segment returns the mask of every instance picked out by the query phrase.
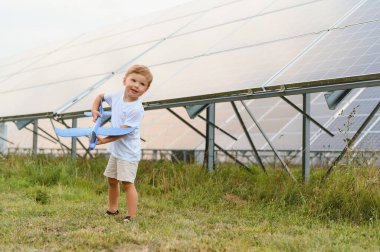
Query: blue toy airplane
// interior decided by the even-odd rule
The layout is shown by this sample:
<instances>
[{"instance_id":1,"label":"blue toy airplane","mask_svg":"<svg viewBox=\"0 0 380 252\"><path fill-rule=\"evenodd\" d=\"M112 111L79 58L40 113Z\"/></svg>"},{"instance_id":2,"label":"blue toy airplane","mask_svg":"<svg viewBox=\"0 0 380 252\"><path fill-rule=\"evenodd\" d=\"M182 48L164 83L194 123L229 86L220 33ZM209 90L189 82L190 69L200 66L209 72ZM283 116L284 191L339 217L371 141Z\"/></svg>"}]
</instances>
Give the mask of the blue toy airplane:
<instances>
[{"instance_id":1,"label":"blue toy airplane","mask_svg":"<svg viewBox=\"0 0 380 252\"><path fill-rule=\"evenodd\" d=\"M101 127L102 118L98 117L96 121L94 126L89 128L74 128L64 129L56 128L55 130L57 135L63 137L76 137L87 136L90 138L89 145L89 149L91 150L95 149L96 145L98 141L97 137L98 135L105 136L117 136L126 135L132 132L136 128L132 127L124 128L119 128ZM99 107L99 111L102 117L107 116L111 116L111 112L105 112L103 108L101 103ZM92 112L85 112L84 115L90 117L92 116Z\"/></svg>"}]
</instances>

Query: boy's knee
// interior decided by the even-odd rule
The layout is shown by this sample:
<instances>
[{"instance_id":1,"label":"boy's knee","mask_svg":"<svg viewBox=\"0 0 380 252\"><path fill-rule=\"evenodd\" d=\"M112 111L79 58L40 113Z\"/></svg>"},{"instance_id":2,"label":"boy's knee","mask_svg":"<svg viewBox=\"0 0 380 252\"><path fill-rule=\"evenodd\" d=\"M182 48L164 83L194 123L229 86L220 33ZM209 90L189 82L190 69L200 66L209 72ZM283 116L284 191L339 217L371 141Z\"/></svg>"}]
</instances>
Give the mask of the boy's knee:
<instances>
[{"instance_id":1,"label":"boy's knee","mask_svg":"<svg viewBox=\"0 0 380 252\"><path fill-rule=\"evenodd\" d=\"M129 186L127 187L134 186L134 184L130 182L126 181L122 181L122 184L125 186Z\"/></svg>"},{"instance_id":2,"label":"boy's knee","mask_svg":"<svg viewBox=\"0 0 380 252\"><path fill-rule=\"evenodd\" d=\"M123 181L122 183L126 190L132 188L134 188L134 183L129 182L127 181Z\"/></svg>"},{"instance_id":3,"label":"boy's knee","mask_svg":"<svg viewBox=\"0 0 380 252\"><path fill-rule=\"evenodd\" d=\"M108 184L111 186L118 186L119 181L116 179L112 178L108 178Z\"/></svg>"}]
</instances>

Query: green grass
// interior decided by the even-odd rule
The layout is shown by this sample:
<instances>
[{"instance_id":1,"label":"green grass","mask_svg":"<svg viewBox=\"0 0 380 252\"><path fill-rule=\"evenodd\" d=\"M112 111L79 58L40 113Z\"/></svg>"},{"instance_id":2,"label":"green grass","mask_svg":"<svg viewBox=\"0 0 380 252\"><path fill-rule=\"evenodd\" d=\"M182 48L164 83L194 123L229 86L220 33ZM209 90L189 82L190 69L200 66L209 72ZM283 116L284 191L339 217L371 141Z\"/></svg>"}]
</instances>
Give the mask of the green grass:
<instances>
[{"instance_id":1,"label":"green grass","mask_svg":"<svg viewBox=\"0 0 380 252\"><path fill-rule=\"evenodd\" d=\"M84 250L127 251L207 250L216 251L358 251L363 250L380 251L380 178L378 169L373 167L335 169L326 183L320 183L325 169L313 169L309 185L296 184L281 169L269 169L267 176L253 166L251 174L231 164L220 165L213 174L209 174L199 165L173 164L165 161L155 162L141 162L136 183L140 198L138 216L133 223L125 224L121 220L126 211L125 200L121 198L119 210L124 214L114 217L107 217L103 215L107 205L107 183L102 173L107 161L102 158L72 161L66 158L9 156L0 162L0 251L14 250L19 251L41 250L46 251ZM300 169L293 168L296 177L300 179Z\"/></svg>"}]
</instances>

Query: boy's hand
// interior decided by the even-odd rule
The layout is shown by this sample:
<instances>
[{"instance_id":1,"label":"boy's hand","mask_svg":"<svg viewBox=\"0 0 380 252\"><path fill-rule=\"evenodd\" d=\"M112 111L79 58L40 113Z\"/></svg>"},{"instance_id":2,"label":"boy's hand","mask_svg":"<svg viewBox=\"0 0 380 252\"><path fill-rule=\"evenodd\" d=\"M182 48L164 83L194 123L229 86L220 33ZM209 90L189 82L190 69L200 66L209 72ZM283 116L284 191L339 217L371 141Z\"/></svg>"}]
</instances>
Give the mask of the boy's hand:
<instances>
[{"instance_id":1,"label":"boy's hand","mask_svg":"<svg viewBox=\"0 0 380 252\"><path fill-rule=\"evenodd\" d=\"M102 117L101 116L100 112L96 110L93 110L91 111L92 113L93 122L95 122L98 117Z\"/></svg>"},{"instance_id":2,"label":"boy's hand","mask_svg":"<svg viewBox=\"0 0 380 252\"><path fill-rule=\"evenodd\" d=\"M102 138L98 136L97 135L97 140L98 140L96 144L97 145L99 145L104 144L103 138Z\"/></svg>"}]
</instances>

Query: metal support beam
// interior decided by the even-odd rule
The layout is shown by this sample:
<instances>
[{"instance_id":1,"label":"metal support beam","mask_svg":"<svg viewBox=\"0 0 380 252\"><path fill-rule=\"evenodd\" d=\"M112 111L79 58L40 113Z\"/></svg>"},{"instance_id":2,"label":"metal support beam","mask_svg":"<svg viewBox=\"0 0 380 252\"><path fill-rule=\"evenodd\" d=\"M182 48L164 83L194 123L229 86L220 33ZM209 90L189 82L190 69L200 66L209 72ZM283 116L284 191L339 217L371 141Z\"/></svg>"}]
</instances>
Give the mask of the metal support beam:
<instances>
[{"instance_id":1,"label":"metal support beam","mask_svg":"<svg viewBox=\"0 0 380 252\"><path fill-rule=\"evenodd\" d=\"M363 123L355 134L347 143L345 147L338 157L334 160L332 164L327 171L323 179L324 180L326 180L334 167L335 167L344 156L354 143L361 133L366 127L374 116L375 116L377 112L380 108L380 102L378 102L378 103Z\"/></svg>"},{"instance_id":2,"label":"metal support beam","mask_svg":"<svg viewBox=\"0 0 380 252\"><path fill-rule=\"evenodd\" d=\"M0 140L4 141L10 144L14 145L14 142L10 141L7 139L3 137L0 137Z\"/></svg>"},{"instance_id":3,"label":"metal support beam","mask_svg":"<svg viewBox=\"0 0 380 252\"><path fill-rule=\"evenodd\" d=\"M245 103L244 101L241 101L242 104L245 108L251 118L254 122L257 127L275 154L278 159L279 159L281 163L284 168L294 181L296 181L295 177L293 175L290 170L290 169L284 161L280 156L277 151L272 144L270 140L265 133L258 122L253 115L249 108Z\"/></svg>"},{"instance_id":4,"label":"metal support beam","mask_svg":"<svg viewBox=\"0 0 380 252\"><path fill-rule=\"evenodd\" d=\"M38 130L43 132L43 133L47 135L48 137L41 135L43 134L39 134L38 132L38 135L49 141L53 143L56 143L57 141L57 139L42 128L40 127L38 127ZM30 129L26 128L24 128L28 130ZM47 138L49 137L50 137L51 138Z\"/></svg>"},{"instance_id":5,"label":"metal support beam","mask_svg":"<svg viewBox=\"0 0 380 252\"><path fill-rule=\"evenodd\" d=\"M310 106L311 102L310 94L303 94L303 106L302 137L302 174L304 183L309 181L310 173L310 119L307 115L311 114L310 113Z\"/></svg>"},{"instance_id":6,"label":"metal support beam","mask_svg":"<svg viewBox=\"0 0 380 252\"><path fill-rule=\"evenodd\" d=\"M64 146L67 150L71 151L71 149L66 145L60 142L59 138L57 137L52 136L52 135L42 128L38 126L38 131L41 131L48 136L48 137L45 136L39 133L34 131L34 130L28 128L28 126L27 126L23 128L29 131L34 133L32 134L35 134L35 132L38 136L43 138L55 144L55 143L59 143L64 154L64 150L63 148ZM51 120L51 119L50 120L51 122L54 129L54 125ZM11 142L11 144L15 144L13 143ZM48 138L49 136L51 138Z\"/></svg>"},{"instance_id":7,"label":"metal support beam","mask_svg":"<svg viewBox=\"0 0 380 252\"><path fill-rule=\"evenodd\" d=\"M331 80L317 81L315 86L313 82L299 83L296 85L290 85L285 88L281 86L267 88L264 92L261 87L259 88L228 92L210 97L211 96L202 96L183 99L174 99L163 101L153 101L144 103L144 109L147 110L188 106L225 102L263 98L294 95L323 92L334 90L354 89L356 88L380 86L380 74L375 74L375 76L360 76L357 78L346 78L338 79L334 82ZM370 80L360 80L364 78L373 78Z\"/></svg>"},{"instance_id":8,"label":"metal support beam","mask_svg":"<svg viewBox=\"0 0 380 252\"><path fill-rule=\"evenodd\" d=\"M210 104L207 108L207 122L211 122L206 124L207 137L206 142L207 148L207 168L208 172L212 172L214 171L215 157L215 127L212 125L215 125L215 104Z\"/></svg>"},{"instance_id":9,"label":"metal support beam","mask_svg":"<svg viewBox=\"0 0 380 252\"><path fill-rule=\"evenodd\" d=\"M37 148L38 140L37 142L38 138L38 119L35 119L33 122L33 144L32 153L33 155L37 155L37 150L38 146Z\"/></svg>"},{"instance_id":10,"label":"metal support beam","mask_svg":"<svg viewBox=\"0 0 380 252\"><path fill-rule=\"evenodd\" d=\"M71 149L67 146L61 143L60 143L59 138L53 136L42 128L40 127L38 127L39 131L41 131L52 139L54 140L50 140L50 139L46 137L41 134L38 135L50 141L51 142L55 143L59 143L64 147L68 150L69 150Z\"/></svg>"},{"instance_id":11,"label":"metal support beam","mask_svg":"<svg viewBox=\"0 0 380 252\"><path fill-rule=\"evenodd\" d=\"M200 118L209 124L210 124L214 127L220 131L234 140L237 141L237 138L232 135L221 128L214 123L211 122L205 118L200 115L197 116Z\"/></svg>"},{"instance_id":12,"label":"metal support beam","mask_svg":"<svg viewBox=\"0 0 380 252\"><path fill-rule=\"evenodd\" d=\"M261 159L253 142L246 127L242 118L235 104L236 103L232 101L231 103L237 117L243 129L248 140L250 144L252 149L253 149L256 160L258 163L261 169L266 173L266 171Z\"/></svg>"},{"instance_id":13,"label":"metal support beam","mask_svg":"<svg viewBox=\"0 0 380 252\"><path fill-rule=\"evenodd\" d=\"M325 132L332 137L334 137L334 134L322 125L317 121L314 119L308 114L304 113L304 111L302 110L297 106L285 97L283 96L280 97L285 101L304 116L305 116L321 129Z\"/></svg>"},{"instance_id":14,"label":"metal support beam","mask_svg":"<svg viewBox=\"0 0 380 252\"><path fill-rule=\"evenodd\" d=\"M76 137L72 137L71 140L71 159L74 160L76 159L77 149L76 142L77 144L77 139ZM73 118L72 121L72 128L76 128L77 126L77 118Z\"/></svg>"},{"instance_id":15,"label":"metal support beam","mask_svg":"<svg viewBox=\"0 0 380 252\"><path fill-rule=\"evenodd\" d=\"M184 123L204 138L206 138L206 135L201 132L175 112L172 109L168 108L167 109L167 110ZM244 164L237 159L232 155L215 143L215 147L221 151L226 155L232 159L242 167L246 169L247 171L252 173L252 171Z\"/></svg>"}]
</instances>

